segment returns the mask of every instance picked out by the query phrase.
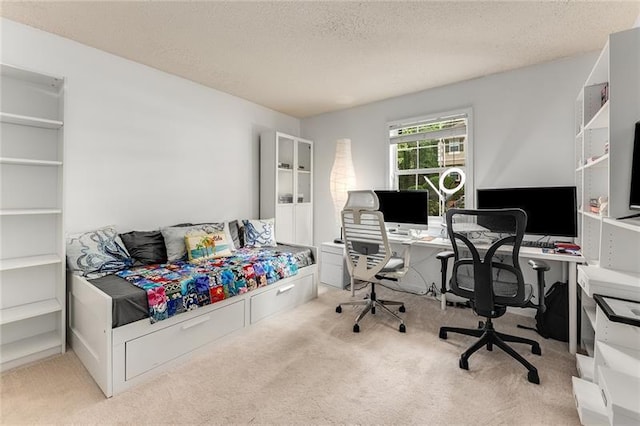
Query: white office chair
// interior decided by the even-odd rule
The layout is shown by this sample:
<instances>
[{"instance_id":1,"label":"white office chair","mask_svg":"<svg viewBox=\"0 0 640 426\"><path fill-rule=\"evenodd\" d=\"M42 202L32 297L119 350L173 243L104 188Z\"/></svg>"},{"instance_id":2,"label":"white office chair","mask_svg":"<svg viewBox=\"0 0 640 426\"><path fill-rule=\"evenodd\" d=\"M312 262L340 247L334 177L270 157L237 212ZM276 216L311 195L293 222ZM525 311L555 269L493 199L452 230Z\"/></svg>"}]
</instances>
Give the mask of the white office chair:
<instances>
[{"instance_id":1,"label":"white office chair","mask_svg":"<svg viewBox=\"0 0 640 426\"><path fill-rule=\"evenodd\" d=\"M404 252L404 257L393 256L388 240L384 222L383 214L378 210L379 204L376 194L370 190L362 191L349 191L347 201L341 215L342 219L347 266L351 279L351 289L357 280L371 283L371 290L365 300L340 303L336 308L336 312L341 313L343 305L362 305L366 307L356 317L352 332L360 332L359 321L369 312L375 314L377 308L391 315L400 322L399 331L405 333L406 329L403 319L387 306L399 306L399 312L405 312L405 305L401 302L377 299L374 285L383 279L399 280L408 271L410 251L407 247Z\"/></svg>"}]
</instances>

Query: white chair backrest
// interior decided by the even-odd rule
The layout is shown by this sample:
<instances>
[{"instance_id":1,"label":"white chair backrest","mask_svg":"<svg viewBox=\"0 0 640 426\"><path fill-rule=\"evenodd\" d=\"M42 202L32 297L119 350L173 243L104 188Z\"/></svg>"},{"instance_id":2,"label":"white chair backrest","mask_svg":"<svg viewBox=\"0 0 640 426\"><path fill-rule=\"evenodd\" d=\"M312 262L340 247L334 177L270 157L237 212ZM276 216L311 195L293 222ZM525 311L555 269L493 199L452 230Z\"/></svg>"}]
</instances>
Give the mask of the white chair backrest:
<instances>
[{"instance_id":1,"label":"white chair backrest","mask_svg":"<svg viewBox=\"0 0 640 426\"><path fill-rule=\"evenodd\" d=\"M383 214L378 210L379 202L375 193L369 189L360 191L349 191L347 201L341 215L347 259L347 267L352 278L367 281L373 279L384 267L390 259L392 254L387 237Z\"/></svg>"}]
</instances>

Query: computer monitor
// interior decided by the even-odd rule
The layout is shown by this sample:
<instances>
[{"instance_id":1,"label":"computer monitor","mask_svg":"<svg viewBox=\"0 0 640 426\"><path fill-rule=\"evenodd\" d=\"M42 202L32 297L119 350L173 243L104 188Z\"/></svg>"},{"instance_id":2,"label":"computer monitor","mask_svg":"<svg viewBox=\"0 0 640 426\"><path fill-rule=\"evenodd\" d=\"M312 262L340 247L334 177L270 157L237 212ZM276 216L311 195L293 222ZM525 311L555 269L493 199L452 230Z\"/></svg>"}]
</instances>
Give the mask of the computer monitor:
<instances>
[{"instance_id":1,"label":"computer monitor","mask_svg":"<svg viewBox=\"0 0 640 426\"><path fill-rule=\"evenodd\" d=\"M428 225L428 192L417 190L374 190L379 200L379 210L383 213L386 227L389 231L393 232L406 233L410 229L427 229Z\"/></svg>"},{"instance_id":2,"label":"computer monitor","mask_svg":"<svg viewBox=\"0 0 640 426\"><path fill-rule=\"evenodd\" d=\"M555 187L531 187L511 188L481 189L477 190L476 204L478 209L520 208L527 213L527 219L526 234L571 237L577 237L577 203L575 186L557 186ZM478 223L494 232L500 232L500 222L492 220L491 223Z\"/></svg>"},{"instance_id":3,"label":"computer monitor","mask_svg":"<svg viewBox=\"0 0 640 426\"><path fill-rule=\"evenodd\" d=\"M640 121L635 124L635 133L633 150L631 175L629 202L629 209L640 210Z\"/></svg>"}]
</instances>

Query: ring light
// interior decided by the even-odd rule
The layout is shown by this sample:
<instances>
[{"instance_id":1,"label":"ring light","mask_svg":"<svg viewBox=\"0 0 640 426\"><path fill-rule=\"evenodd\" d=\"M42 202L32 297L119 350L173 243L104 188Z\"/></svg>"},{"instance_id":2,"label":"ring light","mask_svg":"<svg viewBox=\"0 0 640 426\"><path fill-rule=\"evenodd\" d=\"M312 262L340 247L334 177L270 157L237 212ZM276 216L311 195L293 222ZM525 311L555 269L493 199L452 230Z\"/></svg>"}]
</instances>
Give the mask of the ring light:
<instances>
[{"instance_id":1,"label":"ring light","mask_svg":"<svg viewBox=\"0 0 640 426\"><path fill-rule=\"evenodd\" d=\"M455 168L450 168L445 171L440 177L439 182L439 187L442 192L446 194L451 195L455 193L464 187L465 182L466 178L464 171L462 169L454 167ZM459 184L455 187L451 189L445 187L444 182L445 178L451 174L456 173L460 175L460 180Z\"/></svg>"}]
</instances>

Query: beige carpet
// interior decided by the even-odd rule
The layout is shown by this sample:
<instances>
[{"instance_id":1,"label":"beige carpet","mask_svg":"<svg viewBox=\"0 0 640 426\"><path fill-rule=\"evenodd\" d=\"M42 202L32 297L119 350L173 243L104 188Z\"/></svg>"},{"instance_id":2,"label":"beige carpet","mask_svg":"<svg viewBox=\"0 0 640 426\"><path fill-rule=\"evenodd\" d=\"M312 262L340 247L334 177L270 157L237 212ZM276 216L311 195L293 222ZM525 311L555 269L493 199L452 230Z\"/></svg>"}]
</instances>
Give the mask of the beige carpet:
<instances>
[{"instance_id":1,"label":"beige carpet","mask_svg":"<svg viewBox=\"0 0 640 426\"><path fill-rule=\"evenodd\" d=\"M568 355L566 343L540 339L543 354L540 358L521 346L519 351L539 369L541 385L527 382L525 369L497 348L492 353L483 349L470 358L470 371L458 369L458 356L472 342L472 338L453 334L445 341L438 339L438 326L445 325L475 326L477 319L470 309L451 308L441 312L438 301L424 297L381 290L388 298L405 301L407 333L402 335L388 316L367 317L361 324L361 332L356 334L351 331L355 310L346 307L341 315L334 312L337 301L349 299L350 293L323 287L319 298L293 311L278 315L221 341L209 352L122 394L107 400L72 351L27 367L4 373L0 380L0 418L3 424L75 423L180 424L443 424L504 425L523 424L580 424L571 394L571 376L576 374L573 356ZM530 319L508 314L495 322L498 330L537 338L534 332L514 328L516 324Z\"/></svg>"}]
</instances>

